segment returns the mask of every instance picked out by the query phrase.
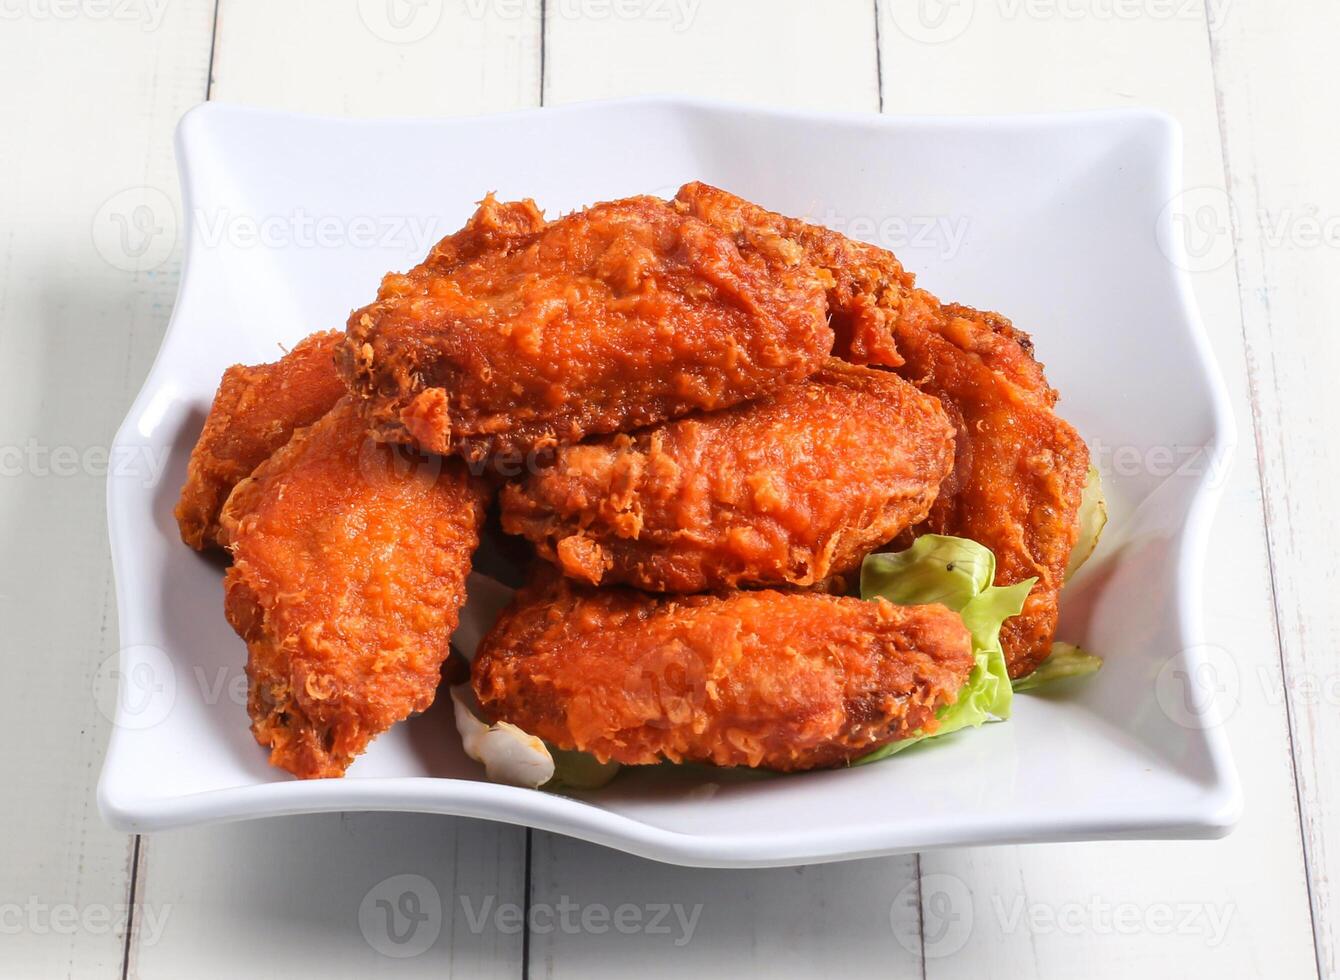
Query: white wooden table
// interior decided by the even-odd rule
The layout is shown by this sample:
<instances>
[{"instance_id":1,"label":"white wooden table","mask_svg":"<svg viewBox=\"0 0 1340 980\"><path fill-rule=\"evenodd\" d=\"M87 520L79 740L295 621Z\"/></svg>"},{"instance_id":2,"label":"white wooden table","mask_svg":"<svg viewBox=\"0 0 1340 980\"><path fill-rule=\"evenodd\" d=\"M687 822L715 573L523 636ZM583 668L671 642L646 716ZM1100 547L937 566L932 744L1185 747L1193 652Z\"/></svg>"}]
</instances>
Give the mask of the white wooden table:
<instances>
[{"instance_id":1,"label":"white wooden table","mask_svg":"<svg viewBox=\"0 0 1340 980\"><path fill-rule=\"evenodd\" d=\"M0 607L5 665L0 770L0 977L736 976L1107 977L1336 977L1340 972L1335 908L1340 879L1340 767L1326 753L1340 741L1339 509L1340 361L1340 88L1331 76L1340 5L1331 0L251 0L0 0L0 542ZM1186 186L1200 189L1208 269L1196 275L1197 295L1236 408L1242 439L1218 520L1206 584L1209 638L1238 662L1242 689L1228 724L1247 799L1240 830L1222 842L1058 845L951 851L786 871L722 872L669 868L542 833L461 820L404 815L326 816L201 829L132 840L101 825L92 795L110 725L92 695L96 671L118 645L103 509L104 450L156 352L175 294L180 248L151 270L104 259L109 235L173 233L108 218L140 194L177 195L170 134L180 114L205 98L353 116L466 114L663 90L795 106L908 113L986 113L1136 105L1167 109L1186 130ZM386 877L423 874L442 903L441 935L417 957L359 925L359 904ZM944 920L939 891L967 894L969 919Z\"/></svg>"}]
</instances>

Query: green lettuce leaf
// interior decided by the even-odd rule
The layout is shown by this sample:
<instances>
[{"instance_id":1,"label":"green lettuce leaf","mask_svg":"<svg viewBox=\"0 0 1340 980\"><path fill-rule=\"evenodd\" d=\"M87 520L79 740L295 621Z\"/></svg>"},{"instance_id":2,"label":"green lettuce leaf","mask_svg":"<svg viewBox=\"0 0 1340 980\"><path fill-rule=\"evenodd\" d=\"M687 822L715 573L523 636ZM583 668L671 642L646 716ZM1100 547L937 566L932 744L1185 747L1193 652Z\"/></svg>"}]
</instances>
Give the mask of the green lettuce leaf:
<instances>
[{"instance_id":1,"label":"green lettuce leaf","mask_svg":"<svg viewBox=\"0 0 1340 980\"><path fill-rule=\"evenodd\" d=\"M878 596L900 605L942 604L960 614L971 635L975 663L954 704L943 706L937 714L938 726L933 733L919 733L882 747L854 761L857 765L881 760L923 740L1009 717L1013 692L998 635L1004 620L1019 613L1036 579L1029 579L1008 587L994 586L995 558L991 551L973 540L949 536L923 534L904 552L869 555L863 563L861 577L861 596L868 601Z\"/></svg>"},{"instance_id":2,"label":"green lettuce leaf","mask_svg":"<svg viewBox=\"0 0 1340 980\"><path fill-rule=\"evenodd\" d=\"M613 761L601 763L591 754L575 750L565 750L545 743L554 761L554 776L544 788L596 789L602 787L611 781L621 769L620 763Z\"/></svg>"},{"instance_id":3,"label":"green lettuce leaf","mask_svg":"<svg viewBox=\"0 0 1340 980\"><path fill-rule=\"evenodd\" d=\"M1077 516L1079 531L1076 542L1069 556L1064 573L1064 581L1068 581L1091 556L1097 547L1108 520L1106 500L1101 483L1100 470L1094 465L1090 465Z\"/></svg>"},{"instance_id":4,"label":"green lettuce leaf","mask_svg":"<svg viewBox=\"0 0 1340 980\"><path fill-rule=\"evenodd\" d=\"M871 554L864 560L861 571L861 595L866 600L879 596L899 605L942 604L958 612L973 598L989 587L994 578L995 562L993 552L974 541L957 537L929 534L918 537L908 549L895 553Z\"/></svg>"},{"instance_id":5,"label":"green lettuce leaf","mask_svg":"<svg viewBox=\"0 0 1340 980\"><path fill-rule=\"evenodd\" d=\"M1055 642L1049 657L1031 673L1014 681L1012 687L1015 692L1022 692L1032 690L1042 685L1067 678L1091 674L1099 670L1103 662L1101 658L1087 652L1072 644Z\"/></svg>"}]
</instances>

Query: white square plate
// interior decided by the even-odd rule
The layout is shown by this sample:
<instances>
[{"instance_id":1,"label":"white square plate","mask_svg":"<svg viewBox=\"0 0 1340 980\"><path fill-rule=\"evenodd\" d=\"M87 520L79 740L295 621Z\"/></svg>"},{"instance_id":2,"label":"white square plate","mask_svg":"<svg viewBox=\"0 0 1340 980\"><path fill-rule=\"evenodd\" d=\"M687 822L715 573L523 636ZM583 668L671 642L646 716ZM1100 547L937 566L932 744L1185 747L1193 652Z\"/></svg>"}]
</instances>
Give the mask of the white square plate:
<instances>
[{"instance_id":1,"label":"white square plate","mask_svg":"<svg viewBox=\"0 0 1340 980\"><path fill-rule=\"evenodd\" d=\"M1210 514L1233 436L1231 415L1194 307L1173 220L1179 211L1180 135L1168 118L1142 110L989 120L813 115L679 100L644 99L472 119L352 122L206 104L188 114L178 127L187 265L162 351L115 441L116 460L166 461L157 479L133 463L109 479L108 502L122 648L100 673L116 723L98 794L107 822L127 832L319 810L409 810L482 817L553 830L669 862L717 866L790 865L952 845L1113 838L1213 837L1230 831L1241 806L1236 776L1207 694L1214 664L1201 647L1201 575ZM552 214L638 192L666 194L699 178L791 215L806 216L892 248L941 297L1005 313L1032 334L1069 418L1103 463L1113 519L1098 555L1067 589L1061 636L1107 658L1096 678L1016 701L1015 718L869 766L747 782L633 772L582 799L491 784L461 752L446 703L380 737L343 780L297 781L270 767L249 733L241 680L245 650L222 616L221 567L180 544L172 512L189 453L223 368L268 359L313 330L342 327L349 310L370 300L384 271L411 267L436 239L458 227L485 193L533 197Z\"/></svg>"}]
</instances>

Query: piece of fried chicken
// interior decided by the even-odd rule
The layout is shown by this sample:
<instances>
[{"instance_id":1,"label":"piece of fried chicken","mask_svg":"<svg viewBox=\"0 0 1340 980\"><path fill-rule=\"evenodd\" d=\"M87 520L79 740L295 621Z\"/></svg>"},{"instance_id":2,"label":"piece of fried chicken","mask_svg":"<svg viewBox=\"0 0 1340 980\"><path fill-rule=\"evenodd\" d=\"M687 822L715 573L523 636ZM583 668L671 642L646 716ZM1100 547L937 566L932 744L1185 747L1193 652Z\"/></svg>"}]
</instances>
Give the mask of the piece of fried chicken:
<instances>
[{"instance_id":1,"label":"piece of fried chicken","mask_svg":"<svg viewBox=\"0 0 1340 980\"><path fill-rule=\"evenodd\" d=\"M970 637L960 618L941 605L908 607L817 593L754 591L656 598L627 588L591 589L549 573L519 594L481 644L473 666L473 688L484 711L564 749L575 749L621 763L694 762L793 771L840 765L916 731L935 731L937 709L954 701L973 665Z\"/></svg>"},{"instance_id":2,"label":"piece of fried chicken","mask_svg":"<svg viewBox=\"0 0 1340 980\"><path fill-rule=\"evenodd\" d=\"M893 374L834 360L803 382L763 398L719 412L695 415L628 434L608 436L558 450L555 464L503 489L501 518L504 530L526 536L569 576L594 584L625 583L650 591L696 592L742 585L811 586L856 569L866 554L926 517L954 458L954 430L939 403Z\"/></svg>"},{"instance_id":3,"label":"piece of fried chicken","mask_svg":"<svg viewBox=\"0 0 1340 980\"><path fill-rule=\"evenodd\" d=\"M791 246L789 260L776 250L742 255L728 235L658 198L638 197L601 204L545 224L531 201L503 205L488 197L463 230L441 242L418 268L384 277L376 302L350 315L340 368L378 438L477 460L503 455L522 465L527 455L591 435L631 429L701 410L721 409L800 380L821 366L832 346L822 285L802 262L799 246Z\"/></svg>"},{"instance_id":4,"label":"piece of fried chicken","mask_svg":"<svg viewBox=\"0 0 1340 980\"><path fill-rule=\"evenodd\" d=\"M334 367L334 353L344 335L332 331L311 335L276 362L252 366L236 365L226 370L188 464L187 476L175 512L183 542L199 551L218 544L218 518L221 507L234 487L287 441L295 429L317 422L345 393L345 387Z\"/></svg>"},{"instance_id":5,"label":"piece of fried chicken","mask_svg":"<svg viewBox=\"0 0 1340 980\"><path fill-rule=\"evenodd\" d=\"M1078 534L1077 515L1088 467L1088 450L1076 431L1052 411L1057 393L1048 385L1029 338L1000 315L942 303L914 285L914 279L888 251L846 238L836 232L768 211L717 188L695 182L679 190L679 206L731 235L741 251L770 252L777 236L802 244L806 257L827 281L831 321L837 338L836 353L851 361L889 366L921 390L940 399L958 430L957 461L928 517L913 533L932 532L970 537L991 549L997 558L997 585L1038 577L1021 614L1006 621L1001 638L1012 677L1028 674L1049 655L1058 617L1058 599L1067 560Z\"/></svg>"},{"instance_id":6,"label":"piece of fried chicken","mask_svg":"<svg viewBox=\"0 0 1340 980\"><path fill-rule=\"evenodd\" d=\"M226 618L248 645L249 709L256 741L270 750L270 763L302 778L339 776L377 734L432 703L460 608L487 501L487 488L460 463L371 440L351 400L345 399L313 425L300 431L231 493L222 512L222 538L234 556L224 581Z\"/></svg>"}]
</instances>

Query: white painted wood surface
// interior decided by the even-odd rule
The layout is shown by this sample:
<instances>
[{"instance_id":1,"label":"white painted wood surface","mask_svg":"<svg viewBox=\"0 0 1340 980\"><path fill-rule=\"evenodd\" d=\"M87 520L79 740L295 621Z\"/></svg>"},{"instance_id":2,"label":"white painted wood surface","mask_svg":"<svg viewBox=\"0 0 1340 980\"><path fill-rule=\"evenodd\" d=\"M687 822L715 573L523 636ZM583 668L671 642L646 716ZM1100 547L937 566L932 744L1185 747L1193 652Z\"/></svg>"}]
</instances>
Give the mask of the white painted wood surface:
<instances>
[{"instance_id":1,"label":"white painted wood surface","mask_svg":"<svg viewBox=\"0 0 1340 980\"><path fill-rule=\"evenodd\" d=\"M103 502L107 447L153 358L176 291L180 250L174 248L172 203L177 196L170 137L175 120L204 93L212 13L210 4L136 6L120 18L62 17L42 7L0 10L0 342L0 446L5 447L0 493L0 627L5 680L0 738L0 977L119 977L123 964L133 841L102 826L92 793L110 729L108 705L94 700L94 678L118 644Z\"/></svg>"},{"instance_id":2,"label":"white painted wood surface","mask_svg":"<svg viewBox=\"0 0 1340 980\"><path fill-rule=\"evenodd\" d=\"M170 924L151 944L138 929L130 944L132 977L301 977L319 965L322 976L359 978L385 974L430 977L514 977L522 970L523 936L500 909L525 906L526 831L503 825L389 814L365 814L342 819L322 816L189 830L153 838L141 849L136 888L146 906L172 909ZM539 96L539 20L522 7L459 3L398 7L384 2L345 4L335 13L326 3L274 3L267 0L221 0L218 11L210 98L336 114L444 115L519 108L537 104ZM414 956L385 956L414 950L386 940L387 914L373 907L364 920L359 907L381 882L410 872L428 879L409 888L426 916L434 895L441 919L426 919L414 938L437 935L431 947ZM382 900L398 901L403 890L394 887ZM289 925L271 931L266 920Z\"/></svg>"},{"instance_id":3,"label":"white painted wood surface","mask_svg":"<svg viewBox=\"0 0 1340 980\"><path fill-rule=\"evenodd\" d=\"M1300 977L1336 975L1337 779L1324 751L1340 737L1335 587L1329 560L1340 531L1325 502L1335 479L1336 276L1340 196L1328 53L1340 16L1328 3L1045 3L1038 0L879 0L792 0L218 0L130 1L126 20L77 5L69 18L26 0L0 11L0 330L8 349L0 401L0 447L105 446L153 356L175 292L175 257L120 246L119 230L161 229L162 199L176 200L169 139L177 115L209 95L252 104L348 115L460 114L654 91L677 91L786 105L900 112L1002 112L1119 105L1159 105L1184 125L1189 208L1233 200L1196 282L1202 312L1231 389L1242 440L1217 523L1207 582L1208 635L1238 664L1241 698L1227 722L1245 789L1247 809L1237 834L1218 843L1066 845L968 850L803 869L722 873L664 867L561 838L478 823L402 815L303 818L163 834L135 845L101 826L91 798L108 726L92 694L95 670L117 645L98 473L56 479L26 456L20 474L0 481L0 595L11 694L1 721L9 749L0 760L0 830L0 976L593 976L702 975L1001 977ZM378 929L379 882L408 872L419 912L441 917L431 948L413 957ZM130 935L86 910L139 904ZM37 908L65 903L86 921L57 932ZM528 904L534 929L514 928Z\"/></svg>"},{"instance_id":4,"label":"white painted wood surface","mask_svg":"<svg viewBox=\"0 0 1340 980\"><path fill-rule=\"evenodd\" d=\"M1239 666L1241 700L1227 722L1247 801L1240 829L1226 840L1207 844L1071 845L923 854L922 873L951 875L972 884L980 926L960 953L927 965L927 977L994 976L1173 976L1195 964L1195 975L1307 977L1315 972L1305 871L1299 842L1287 712L1277 693L1282 672L1272 622L1270 558L1263 528L1256 450L1251 435L1253 379L1244 355L1238 287L1228 249L1207 253L1194 276L1199 307L1227 381L1240 428L1238 452L1215 524L1206 578L1207 638ZM1214 200L1224 187L1224 170L1206 17L1223 6L1134 4L1141 16L1100 16L1104 6L977 2L967 23L948 19L930 36L904 5L887 5L881 27L886 111L991 113L1133 105L1160 107L1180 120L1185 140L1185 185ZM1198 925L1161 936L1151 929L1123 936L1096 912L1080 913L1076 936L1054 927L1010 929L992 907L998 902L1062 911L1093 896L1145 910L1184 903L1204 910ZM1230 918L1218 940L1203 928L1211 913ZM1090 11L1086 16L1063 15L1064 9ZM1241 16L1245 3L1221 16Z\"/></svg>"},{"instance_id":5,"label":"white painted wood surface","mask_svg":"<svg viewBox=\"0 0 1340 980\"><path fill-rule=\"evenodd\" d=\"M870 110L878 105L878 74L874 39L875 17L871 0L665 0L546 0L544 92L546 104L665 92L820 109Z\"/></svg>"},{"instance_id":6,"label":"white painted wood surface","mask_svg":"<svg viewBox=\"0 0 1340 980\"><path fill-rule=\"evenodd\" d=\"M1340 477L1340 441L1336 440L1340 390L1334 379L1340 363L1340 181L1340 143L1320 120L1336 115L1335 83L1326 69L1340 25L1340 7L1322 0L1276 6L1240 5L1211 34L1229 197L1218 205L1231 220L1237 243L1237 273L1270 546L1275 615L1284 668L1282 693L1289 706L1319 968L1326 977L1340 973L1340 942L1335 917L1340 900L1340 771L1332 753L1340 740L1340 580L1334 556L1340 533L1333 492Z\"/></svg>"},{"instance_id":7,"label":"white painted wood surface","mask_svg":"<svg viewBox=\"0 0 1340 980\"><path fill-rule=\"evenodd\" d=\"M142 839L136 887L144 908L159 914L161 925L140 916L129 946L129 976L146 978L287 978L311 976L363 978L381 976L500 978L519 976L525 939L520 923L525 901L525 832L478 822L412 814L329 814L284 820L270 827L249 823L168 833Z\"/></svg>"},{"instance_id":8,"label":"white painted wood surface","mask_svg":"<svg viewBox=\"0 0 1340 980\"><path fill-rule=\"evenodd\" d=\"M219 0L210 97L217 100L331 115L360 116L427 116L494 112L538 105L540 89L540 21L538 0L426 0L350 0L333 6L326 0Z\"/></svg>"}]
</instances>

